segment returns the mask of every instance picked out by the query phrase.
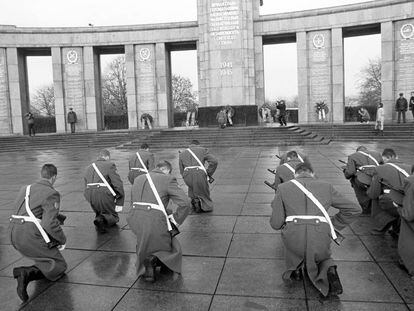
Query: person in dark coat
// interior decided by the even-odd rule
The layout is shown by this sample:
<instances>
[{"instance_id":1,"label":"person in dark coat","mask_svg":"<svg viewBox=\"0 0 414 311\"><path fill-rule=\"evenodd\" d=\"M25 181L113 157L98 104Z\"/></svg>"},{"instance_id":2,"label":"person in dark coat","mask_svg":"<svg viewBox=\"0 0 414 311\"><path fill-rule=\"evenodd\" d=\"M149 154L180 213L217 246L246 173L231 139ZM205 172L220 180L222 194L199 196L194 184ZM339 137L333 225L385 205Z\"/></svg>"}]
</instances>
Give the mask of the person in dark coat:
<instances>
[{"instance_id":1,"label":"person in dark coat","mask_svg":"<svg viewBox=\"0 0 414 311\"><path fill-rule=\"evenodd\" d=\"M217 120L220 128L225 128L227 123L227 117L226 108L224 107L217 113L216 118Z\"/></svg>"},{"instance_id":2,"label":"person in dark coat","mask_svg":"<svg viewBox=\"0 0 414 311\"><path fill-rule=\"evenodd\" d=\"M410 93L412 94L411 95L409 103L409 110L411 110L413 118L414 120L414 91Z\"/></svg>"},{"instance_id":3,"label":"person in dark coat","mask_svg":"<svg viewBox=\"0 0 414 311\"><path fill-rule=\"evenodd\" d=\"M279 115L278 119L280 124L280 126L285 126L287 125L286 120L286 105L284 100L280 100L277 105L276 107L279 111Z\"/></svg>"},{"instance_id":4,"label":"person in dark coat","mask_svg":"<svg viewBox=\"0 0 414 311\"><path fill-rule=\"evenodd\" d=\"M272 214L270 220L270 224L274 230L281 230L282 238L285 249L285 260L287 269L283 276L283 280L300 279L306 273L313 284L323 296L341 294L343 290L337 271L336 266L331 256L331 246L332 229L341 230L354 221L361 212L361 208L357 205L346 199L329 183L316 179L310 166L304 162L296 166L295 179L279 185L274 199L271 204L272 208ZM295 182L306 188L320 203L326 212L331 206L340 210L338 213L331 217L333 228L329 225L328 219L312 200L308 198Z\"/></svg>"},{"instance_id":5,"label":"person in dark coat","mask_svg":"<svg viewBox=\"0 0 414 311\"><path fill-rule=\"evenodd\" d=\"M69 111L67 117L67 121L70 125L71 129L71 133L75 133L75 125L77 121L77 116L75 112L74 113L73 108L69 108Z\"/></svg>"},{"instance_id":6,"label":"person in dark coat","mask_svg":"<svg viewBox=\"0 0 414 311\"><path fill-rule=\"evenodd\" d=\"M209 153L208 149L201 146L198 140L193 140L187 149L183 151L179 154L179 164L180 172L188 188L188 195L191 199L192 205L196 213L205 212L213 211L213 203L210 196L209 181L212 182L212 177L218 165L217 159ZM207 163L207 168L205 168L205 163Z\"/></svg>"},{"instance_id":7,"label":"person in dark coat","mask_svg":"<svg viewBox=\"0 0 414 311\"><path fill-rule=\"evenodd\" d=\"M154 154L149 151L149 147L147 143L143 143L138 151L130 157L129 162L129 167L128 180L129 180L131 184L133 184L136 177L140 175L145 174L145 170L143 170L143 168L139 159L138 158L137 154L138 152L141 158L141 159L144 163L145 167L146 170L150 171L155 168L154 164L155 160L154 159Z\"/></svg>"},{"instance_id":8,"label":"person in dark coat","mask_svg":"<svg viewBox=\"0 0 414 311\"><path fill-rule=\"evenodd\" d=\"M397 209L402 203L404 183L406 177L408 177L411 170L411 166L399 161L394 150L389 148L385 148L382 154L384 164L376 167L371 183L367 191L367 195L373 200L372 209L372 217L376 220L378 227L374 229L372 233L377 234L385 234L390 229L390 234L394 237L398 236L399 228L399 215Z\"/></svg>"},{"instance_id":9,"label":"person in dark coat","mask_svg":"<svg viewBox=\"0 0 414 311\"><path fill-rule=\"evenodd\" d=\"M35 124L34 115L29 111L25 116L25 117L27 121L28 126L29 136L35 136Z\"/></svg>"},{"instance_id":10,"label":"person in dark coat","mask_svg":"<svg viewBox=\"0 0 414 311\"><path fill-rule=\"evenodd\" d=\"M289 151L286 155L286 162L285 162L277 167L275 173L275 178L273 184L267 183L270 187L276 190L277 190L278 185L294 178L295 170L298 164L302 163L299 159L298 155L296 151Z\"/></svg>"},{"instance_id":11,"label":"person in dark coat","mask_svg":"<svg viewBox=\"0 0 414 311\"><path fill-rule=\"evenodd\" d=\"M399 124L401 120L401 116L402 114L403 122L404 123L406 123L406 112L408 107L408 103L406 99L405 97L404 99L403 93L399 93L399 98L397 99L395 108L397 112L398 116L398 122Z\"/></svg>"},{"instance_id":12,"label":"person in dark coat","mask_svg":"<svg viewBox=\"0 0 414 311\"><path fill-rule=\"evenodd\" d=\"M119 220L118 212L122 211L122 207L124 203L124 192L122 180L118 174L115 164L110 161L110 154L108 150L104 149L100 151L97 161L87 167L84 177L85 188L84 192L84 196L91 206L96 215L94 223L98 232L102 233L106 232L106 228L110 227L116 224ZM99 177L99 172L103 176Z\"/></svg>"},{"instance_id":13,"label":"person in dark coat","mask_svg":"<svg viewBox=\"0 0 414 311\"><path fill-rule=\"evenodd\" d=\"M364 146L359 146L355 153L351 154L348 158L347 164L343 171L345 178L349 180L354 191L357 199L362 209L362 213L368 215L371 213L371 208L372 202L366 192L371 180L377 166L384 163L381 154L375 151L370 151Z\"/></svg>"},{"instance_id":14,"label":"person in dark coat","mask_svg":"<svg viewBox=\"0 0 414 311\"><path fill-rule=\"evenodd\" d=\"M189 213L191 208L190 201L183 191L178 185L176 178L171 175L171 164L167 161L163 161L157 164L156 168L149 173L158 194L165 208L167 207L170 200L178 206L175 212L165 209L168 219L162 211L153 206L159 204L150 185L147 175L141 175L136 178L131 190L131 200L132 207L127 218L128 225L137 237L136 253L138 258L137 263L138 276L143 276L144 280L150 282L155 282L155 277L156 267L161 266L161 273L172 271L180 274L182 265L182 254L181 247L177 239L168 231L167 220L178 226L182 224Z\"/></svg>"},{"instance_id":15,"label":"person in dark coat","mask_svg":"<svg viewBox=\"0 0 414 311\"><path fill-rule=\"evenodd\" d=\"M13 275L17 280L17 293L20 298L24 302L28 300L27 285L32 281L46 278L51 281L56 281L62 276L67 268L67 264L60 251L64 249L66 241L66 237L61 227L61 223L59 220L60 194L53 188L57 175L57 168L52 164L45 164L41 170L41 179L37 182L21 189L15 202L15 209L14 214L10 217L11 235L10 233L11 243L17 251L27 258L34 260L35 264L32 266L27 266L17 267L13 269ZM26 194L27 193L28 201L26 201Z\"/></svg>"},{"instance_id":16,"label":"person in dark coat","mask_svg":"<svg viewBox=\"0 0 414 311\"><path fill-rule=\"evenodd\" d=\"M398 242L398 249L399 255L405 268L414 281L414 175L412 175L413 171L412 171L410 176L405 180L404 187L404 193L405 193L401 207L398 207L398 212L401 218L400 232Z\"/></svg>"}]
</instances>

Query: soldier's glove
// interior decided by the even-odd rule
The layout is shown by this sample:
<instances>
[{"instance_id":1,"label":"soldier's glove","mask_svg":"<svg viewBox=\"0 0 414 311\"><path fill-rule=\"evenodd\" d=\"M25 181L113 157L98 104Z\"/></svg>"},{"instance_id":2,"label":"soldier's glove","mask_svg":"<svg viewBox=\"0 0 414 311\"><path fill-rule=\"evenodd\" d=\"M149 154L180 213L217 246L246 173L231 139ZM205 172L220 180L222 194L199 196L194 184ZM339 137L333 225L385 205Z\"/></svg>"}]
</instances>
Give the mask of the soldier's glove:
<instances>
[{"instance_id":1,"label":"soldier's glove","mask_svg":"<svg viewBox=\"0 0 414 311\"><path fill-rule=\"evenodd\" d=\"M172 228L171 232L170 230L171 237L173 237L179 234L180 232L178 228L179 225L178 224L175 220L172 214L171 214L167 216L169 217L168 218L170 222L170 224Z\"/></svg>"},{"instance_id":2,"label":"soldier's glove","mask_svg":"<svg viewBox=\"0 0 414 311\"><path fill-rule=\"evenodd\" d=\"M115 208L115 212L120 213L118 212L122 212L123 208L123 206L116 205Z\"/></svg>"},{"instance_id":3,"label":"soldier's glove","mask_svg":"<svg viewBox=\"0 0 414 311\"><path fill-rule=\"evenodd\" d=\"M60 245L57 247L59 251L61 251L65 249L66 245L67 244L62 244L64 245Z\"/></svg>"},{"instance_id":4,"label":"soldier's glove","mask_svg":"<svg viewBox=\"0 0 414 311\"><path fill-rule=\"evenodd\" d=\"M210 184L214 182L215 180L212 176L208 176L208 181Z\"/></svg>"}]
</instances>

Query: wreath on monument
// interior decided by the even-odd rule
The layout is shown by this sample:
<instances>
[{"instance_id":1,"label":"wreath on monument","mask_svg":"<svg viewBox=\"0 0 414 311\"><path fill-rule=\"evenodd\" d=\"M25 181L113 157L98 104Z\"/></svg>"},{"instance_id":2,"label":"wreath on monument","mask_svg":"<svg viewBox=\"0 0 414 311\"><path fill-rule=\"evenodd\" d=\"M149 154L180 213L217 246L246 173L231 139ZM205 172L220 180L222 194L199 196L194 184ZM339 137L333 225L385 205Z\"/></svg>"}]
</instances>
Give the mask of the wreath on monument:
<instances>
[{"instance_id":1,"label":"wreath on monument","mask_svg":"<svg viewBox=\"0 0 414 311\"><path fill-rule=\"evenodd\" d=\"M327 104L323 101L315 103L315 107L316 113L319 121L325 121L328 113L329 111Z\"/></svg>"}]
</instances>

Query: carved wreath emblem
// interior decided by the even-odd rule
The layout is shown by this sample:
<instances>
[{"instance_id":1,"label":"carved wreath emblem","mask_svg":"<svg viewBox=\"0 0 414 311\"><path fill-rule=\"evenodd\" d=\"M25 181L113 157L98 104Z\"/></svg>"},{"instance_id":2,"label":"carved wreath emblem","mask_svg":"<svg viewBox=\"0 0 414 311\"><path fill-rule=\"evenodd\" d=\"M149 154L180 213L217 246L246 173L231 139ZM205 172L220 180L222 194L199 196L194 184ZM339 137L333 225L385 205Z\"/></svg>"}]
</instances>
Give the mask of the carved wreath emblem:
<instances>
[{"instance_id":1,"label":"carved wreath emblem","mask_svg":"<svg viewBox=\"0 0 414 311\"><path fill-rule=\"evenodd\" d=\"M414 25L412 24L406 24L402 26L400 30L401 36L405 39L412 39L414 36Z\"/></svg>"},{"instance_id":2,"label":"carved wreath emblem","mask_svg":"<svg viewBox=\"0 0 414 311\"><path fill-rule=\"evenodd\" d=\"M150 49L148 48L141 48L139 52L139 55L140 61L146 61L150 59L151 55Z\"/></svg>"},{"instance_id":3,"label":"carved wreath emblem","mask_svg":"<svg viewBox=\"0 0 414 311\"><path fill-rule=\"evenodd\" d=\"M320 48L324 47L325 43L325 38L323 34L315 34L313 38L313 44L315 48Z\"/></svg>"},{"instance_id":4,"label":"carved wreath emblem","mask_svg":"<svg viewBox=\"0 0 414 311\"><path fill-rule=\"evenodd\" d=\"M71 50L67 52L67 60L72 64L77 62L78 58L78 54L75 50Z\"/></svg>"}]
</instances>

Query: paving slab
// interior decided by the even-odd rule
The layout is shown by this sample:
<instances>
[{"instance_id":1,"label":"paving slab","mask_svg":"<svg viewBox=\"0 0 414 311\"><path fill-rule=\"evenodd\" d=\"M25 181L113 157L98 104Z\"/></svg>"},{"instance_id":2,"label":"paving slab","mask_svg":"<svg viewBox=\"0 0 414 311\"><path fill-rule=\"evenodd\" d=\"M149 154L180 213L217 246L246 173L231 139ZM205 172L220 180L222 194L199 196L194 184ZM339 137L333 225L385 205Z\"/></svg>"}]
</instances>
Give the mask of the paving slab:
<instances>
[{"instance_id":1,"label":"paving slab","mask_svg":"<svg viewBox=\"0 0 414 311\"><path fill-rule=\"evenodd\" d=\"M297 299L289 299L267 298L250 297L242 296L233 296L215 295L210 309L212 311L234 311L265 310L276 310L287 311L306 310L306 301Z\"/></svg>"}]
</instances>

